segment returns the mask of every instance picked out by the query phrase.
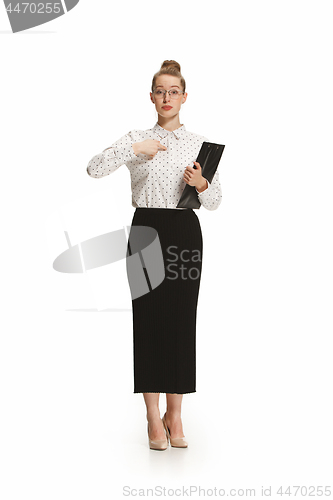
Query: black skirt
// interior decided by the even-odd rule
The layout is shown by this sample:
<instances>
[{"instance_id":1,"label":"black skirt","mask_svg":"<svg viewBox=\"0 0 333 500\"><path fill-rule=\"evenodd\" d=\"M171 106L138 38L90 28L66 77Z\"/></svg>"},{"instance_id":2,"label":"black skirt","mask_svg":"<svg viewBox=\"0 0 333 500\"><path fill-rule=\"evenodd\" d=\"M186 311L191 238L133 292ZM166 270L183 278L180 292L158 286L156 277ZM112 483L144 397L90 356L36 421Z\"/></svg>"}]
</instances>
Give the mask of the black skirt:
<instances>
[{"instance_id":1,"label":"black skirt","mask_svg":"<svg viewBox=\"0 0 333 500\"><path fill-rule=\"evenodd\" d=\"M144 269L149 287L149 291L133 298L132 294L134 375L134 393L154 392L159 393L176 393L180 394L196 392L196 316L202 264L202 234L199 220L193 209L136 208L130 230L126 256L133 255L130 242L133 242L134 226L148 226L157 232L164 274L164 278L155 288L149 283L148 269ZM129 268L127 259L127 273L129 285L134 278L129 276ZM141 266L145 267L144 259Z\"/></svg>"}]
</instances>

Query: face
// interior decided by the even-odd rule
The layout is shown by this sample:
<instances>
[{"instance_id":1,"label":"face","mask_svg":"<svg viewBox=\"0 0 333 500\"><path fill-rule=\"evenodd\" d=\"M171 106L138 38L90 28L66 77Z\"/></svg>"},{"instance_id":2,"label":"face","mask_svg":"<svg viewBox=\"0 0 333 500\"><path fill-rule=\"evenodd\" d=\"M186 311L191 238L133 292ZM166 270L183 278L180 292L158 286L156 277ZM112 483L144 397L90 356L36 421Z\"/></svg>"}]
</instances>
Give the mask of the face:
<instances>
[{"instance_id":1,"label":"face","mask_svg":"<svg viewBox=\"0 0 333 500\"><path fill-rule=\"evenodd\" d=\"M164 97L156 98L154 93L150 93L151 100L155 105L156 110L158 114L166 118L171 118L175 116L179 113L181 106L187 99L187 93L181 95L176 99L171 99L169 93L166 93ZM156 80L155 89L168 90L173 90L183 91L181 84L180 78L170 75L160 75Z\"/></svg>"}]
</instances>

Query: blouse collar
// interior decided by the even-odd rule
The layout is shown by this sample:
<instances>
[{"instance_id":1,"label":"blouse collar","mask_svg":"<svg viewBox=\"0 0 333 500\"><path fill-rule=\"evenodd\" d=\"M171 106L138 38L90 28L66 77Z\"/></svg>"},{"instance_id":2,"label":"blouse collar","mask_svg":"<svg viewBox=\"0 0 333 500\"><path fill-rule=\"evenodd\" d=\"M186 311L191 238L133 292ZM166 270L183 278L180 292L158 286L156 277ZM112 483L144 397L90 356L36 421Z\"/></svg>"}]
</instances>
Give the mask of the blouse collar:
<instances>
[{"instance_id":1,"label":"blouse collar","mask_svg":"<svg viewBox=\"0 0 333 500\"><path fill-rule=\"evenodd\" d=\"M185 126L183 125L177 129L173 131L169 131L160 126L157 122L153 128L152 130L158 135L163 138L167 136L169 134L174 134L176 137L178 139L183 136L186 131Z\"/></svg>"}]
</instances>

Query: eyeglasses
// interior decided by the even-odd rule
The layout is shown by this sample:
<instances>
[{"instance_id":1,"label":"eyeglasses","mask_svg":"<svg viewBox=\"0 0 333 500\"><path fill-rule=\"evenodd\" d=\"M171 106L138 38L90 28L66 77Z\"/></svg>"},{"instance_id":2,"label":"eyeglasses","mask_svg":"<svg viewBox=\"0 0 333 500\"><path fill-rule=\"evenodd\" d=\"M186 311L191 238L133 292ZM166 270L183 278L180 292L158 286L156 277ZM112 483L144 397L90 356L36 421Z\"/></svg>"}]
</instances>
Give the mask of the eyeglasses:
<instances>
[{"instance_id":1,"label":"eyeglasses","mask_svg":"<svg viewBox=\"0 0 333 500\"><path fill-rule=\"evenodd\" d=\"M178 91L173 89L166 91L168 90L156 89L158 90L154 90L153 93L157 99L162 98L164 98L167 92L169 93L170 99L178 99L182 93L183 95L184 93L184 91Z\"/></svg>"}]
</instances>

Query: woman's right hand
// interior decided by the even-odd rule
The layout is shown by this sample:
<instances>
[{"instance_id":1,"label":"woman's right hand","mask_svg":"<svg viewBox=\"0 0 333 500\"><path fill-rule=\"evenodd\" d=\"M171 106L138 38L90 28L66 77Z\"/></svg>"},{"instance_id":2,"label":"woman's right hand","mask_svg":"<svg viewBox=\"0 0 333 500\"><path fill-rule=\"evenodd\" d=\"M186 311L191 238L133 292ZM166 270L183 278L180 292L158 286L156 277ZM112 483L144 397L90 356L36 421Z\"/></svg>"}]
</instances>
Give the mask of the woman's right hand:
<instances>
[{"instance_id":1,"label":"woman's right hand","mask_svg":"<svg viewBox=\"0 0 333 500\"><path fill-rule=\"evenodd\" d=\"M167 147L161 144L160 145L160 141L151 139L148 139L142 142L134 143L132 146L135 154L144 154L149 156L152 158L156 155L159 150L167 150Z\"/></svg>"}]
</instances>

